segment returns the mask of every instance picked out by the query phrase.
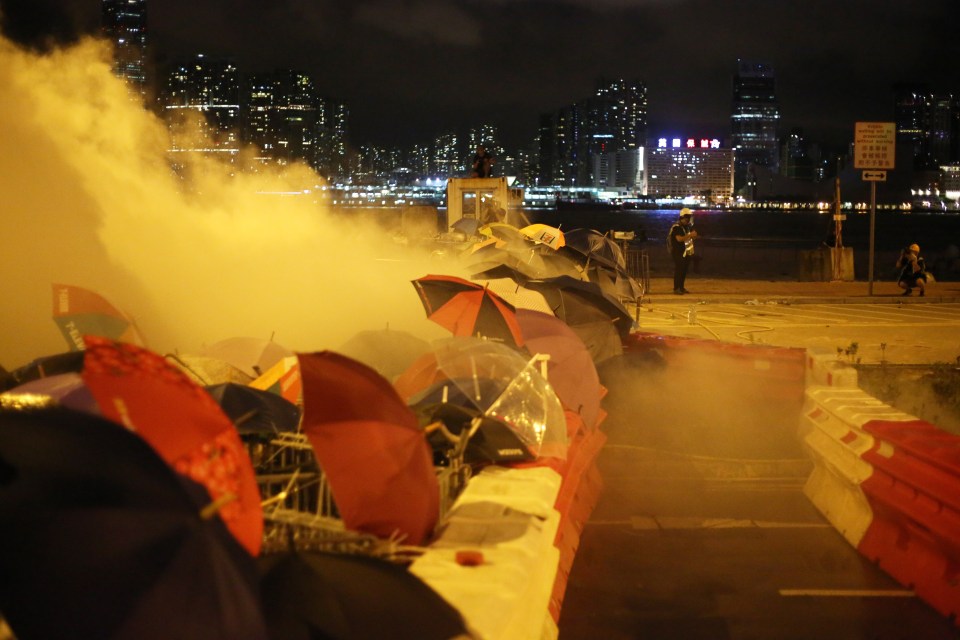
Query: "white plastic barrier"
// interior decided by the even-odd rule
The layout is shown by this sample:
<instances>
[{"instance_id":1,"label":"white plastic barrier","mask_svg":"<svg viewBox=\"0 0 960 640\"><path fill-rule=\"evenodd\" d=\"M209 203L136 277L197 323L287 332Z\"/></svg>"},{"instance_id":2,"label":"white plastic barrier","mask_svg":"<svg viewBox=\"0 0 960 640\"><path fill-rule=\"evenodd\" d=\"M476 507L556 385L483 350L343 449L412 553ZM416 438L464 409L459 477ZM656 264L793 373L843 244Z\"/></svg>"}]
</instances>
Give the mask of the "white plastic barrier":
<instances>
[{"instance_id":1,"label":"white plastic barrier","mask_svg":"<svg viewBox=\"0 0 960 640\"><path fill-rule=\"evenodd\" d=\"M857 371L839 358L836 352L819 349L808 349L806 370L807 386L823 386L843 388L858 388L858 383Z\"/></svg>"},{"instance_id":2,"label":"white plastic barrier","mask_svg":"<svg viewBox=\"0 0 960 640\"><path fill-rule=\"evenodd\" d=\"M554 544L560 520L559 514L554 508L562 479L556 471L546 467L515 469L488 467L472 479L459 497L442 525L440 535L424 554L414 561L409 569L460 611L470 628L481 638L488 640L530 640L556 638L558 630L547 608L557 572L559 552ZM456 561L460 552L477 552L483 557L476 566Z\"/></svg>"}]
</instances>

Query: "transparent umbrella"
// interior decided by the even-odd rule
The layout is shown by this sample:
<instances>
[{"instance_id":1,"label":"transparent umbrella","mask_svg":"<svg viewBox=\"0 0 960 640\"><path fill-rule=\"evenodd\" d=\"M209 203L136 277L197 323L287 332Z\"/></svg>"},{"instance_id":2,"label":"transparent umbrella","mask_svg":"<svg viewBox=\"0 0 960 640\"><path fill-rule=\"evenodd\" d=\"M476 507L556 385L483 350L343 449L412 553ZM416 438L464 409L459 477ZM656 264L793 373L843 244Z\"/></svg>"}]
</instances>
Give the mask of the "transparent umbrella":
<instances>
[{"instance_id":1,"label":"transparent umbrella","mask_svg":"<svg viewBox=\"0 0 960 640\"><path fill-rule=\"evenodd\" d=\"M540 371L540 359L536 357L529 359L501 343L475 338L454 338L440 343L434 351L438 369L484 415L498 419L510 426L535 455L565 458L568 443L565 416L561 403L554 390Z\"/></svg>"}]
</instances>

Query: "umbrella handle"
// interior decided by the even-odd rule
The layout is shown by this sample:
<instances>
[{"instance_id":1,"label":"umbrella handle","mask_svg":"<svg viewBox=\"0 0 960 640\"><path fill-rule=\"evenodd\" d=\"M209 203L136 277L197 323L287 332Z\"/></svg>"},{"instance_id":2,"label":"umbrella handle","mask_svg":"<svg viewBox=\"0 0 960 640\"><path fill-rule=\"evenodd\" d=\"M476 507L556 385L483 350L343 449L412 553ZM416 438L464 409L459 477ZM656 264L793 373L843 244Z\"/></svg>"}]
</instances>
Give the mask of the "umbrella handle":
<instances>
[{"instance_id":1,"label":"umbrella handle","mask_svg":"<svg viewBox=\"0 0 960 640\"><path fill-rule=\"evenodd\" d=\"M210 520L225 506L240 497L234 493L225 493L214 501L202 508L199 514L202 520Z\"/></svg>"}]
</instances>

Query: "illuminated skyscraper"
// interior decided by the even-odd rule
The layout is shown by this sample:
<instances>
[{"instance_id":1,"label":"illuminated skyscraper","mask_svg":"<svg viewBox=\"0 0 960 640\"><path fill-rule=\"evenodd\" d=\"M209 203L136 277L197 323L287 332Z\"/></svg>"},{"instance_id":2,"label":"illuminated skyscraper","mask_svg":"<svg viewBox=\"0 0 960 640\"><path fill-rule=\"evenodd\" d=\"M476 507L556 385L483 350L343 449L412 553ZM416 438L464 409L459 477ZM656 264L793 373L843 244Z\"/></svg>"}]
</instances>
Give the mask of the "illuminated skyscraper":
<instances>
[{"instance_id":1,"label":"illuminated skyscraper","mask_svg":"<svg viewBox=\"0 0 960 640\"><path fill-rule=\"evenodd\" d=\"M236 67L229 59L213 58L201 54L176 65L168 75L161 100L167 121L173 133L173 152L197 152L221 154L232 159L240 150L240 124L239 75Z\"/></svg>"},{"instance_id":2,"label":"illuminated skyscraper","mask_svg":"<svg viewBox=\"0 0 960 640\"><path fill-rule=\"evenodd\" d=\"M302 161L313 167L317 160L318 120L319 102L312 79L307 75L293 70L280 70L269 73L251 75L245 82L243 120L243 141L257 146L259 162L267 164L274 163L284 164L293 161Z\"/></svg>"},{"instance_id":3,"label":"illuminated skyscraper","mask_svg":"<svg viewBox=\"0 0 960 640\"><path fill-rule=\"evenodd\" d=\"M738 60L737 72L734 77L733 92L731 143L735 154L734 181L737 189L745 183L747 167L751 164L767 167L774 171L778 170L778 128L780 113L775 90L775 76L773 68L769 64Z\"/></svg>"},{"instance_id":4,"label":"illuminated skyscraper","mask_svg":"<svg viewBox=\"0 0 960 640\"><path fill-rule=\"evenodd\" d=\"M894 87L894 117L896 125L897 144L910 148L915 170L922 171L935 170L941 165L960 160L958 145L960 138L960 105L955 94L934 92L927 84L897 83Z\"/></svg>"},{"instance_id":5,"label":"illuminated skyscraper","mask_svg":"<svg viewBox=\"0 0 960 640\"><path fill-rule=\"evenodd\" d=\"M147 13L146 0L102 0L102 30L104 37L112 43L114 48L114 61L113 70L116 75L126 80L134 94L142 99L146 95L147 81Z\"/></svg>"}]
</instances>

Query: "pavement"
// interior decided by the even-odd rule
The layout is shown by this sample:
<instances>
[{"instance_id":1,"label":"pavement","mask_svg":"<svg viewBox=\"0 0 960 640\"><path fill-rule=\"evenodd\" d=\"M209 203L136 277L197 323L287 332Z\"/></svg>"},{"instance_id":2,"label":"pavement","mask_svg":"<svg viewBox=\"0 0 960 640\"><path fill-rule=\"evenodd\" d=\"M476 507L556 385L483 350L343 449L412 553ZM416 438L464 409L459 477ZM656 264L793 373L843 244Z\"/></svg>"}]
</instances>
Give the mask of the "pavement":
<instances>
[{"instance_id":1,"label":"pavement","mask_svg":"<svg viewBox=\"0 0 960 640\"><path fill-rule=\"evenodd\" d=\"M924 364L960 364L960 282L937 282L929 284L925 296L904 296L894 282L875 281L872 287L865 281L813 282L791 280L698 278L694 273L687 280L688 295L672 294L672 278L651 278L649 292L638 305L627 305L636 320L640 331L737 343L814 349L842 353L853 363L913 365Z\"/></svg>"},{"instance_id":2,"label":"pavement","mask_svg":"<svg viewBox=\"0 0 960 640\"><path fill-rule=\"evenodd\" d=\"M928 284L925 296L920 298L915 291L910 297L900 295L902 291L895 282L875 280L872 284L866 281L844 281L818 282L777 279L738 279L700 278L692 274L687 277L686 287L692 292L687 295L677 295L672 292L673 283L672 278L651 278L648 294L642 303L659 302L688 303L700 301L742 303L754 300L765 302L791 302L799 304L855 303L859 304L890 303L960 303L960 282L935 282Z\"/></svg>"}]
</instances>

